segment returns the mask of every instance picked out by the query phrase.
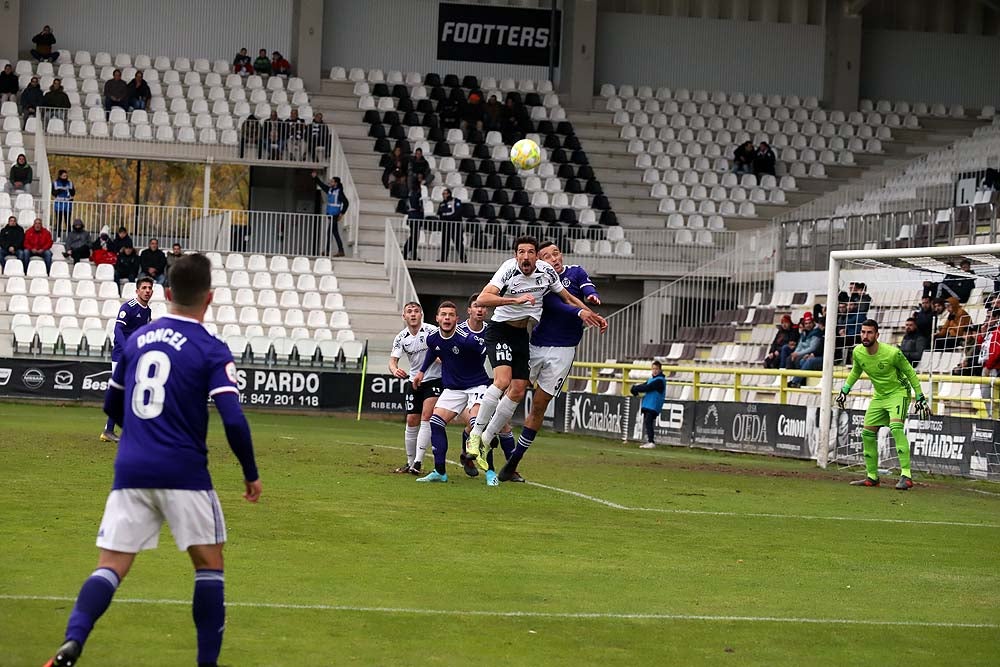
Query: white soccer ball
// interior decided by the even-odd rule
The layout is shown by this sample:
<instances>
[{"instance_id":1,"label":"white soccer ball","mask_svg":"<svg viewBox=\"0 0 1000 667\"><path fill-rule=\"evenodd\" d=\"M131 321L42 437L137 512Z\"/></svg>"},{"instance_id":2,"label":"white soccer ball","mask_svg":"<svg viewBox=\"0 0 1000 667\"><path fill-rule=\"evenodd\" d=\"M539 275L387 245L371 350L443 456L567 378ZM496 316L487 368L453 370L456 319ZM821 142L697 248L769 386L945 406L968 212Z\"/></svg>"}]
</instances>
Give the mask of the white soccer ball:
<instances>
[{"instance_id":1,"label":"white soccer ball","mask_svg":"<svg viewBox=\"0 0 1000 667\"><path fill-rule=\"evenodd\" d=\"M520 170L528 171L537 167L540 163L542 158L540 149L537 143L529 139L522 139L515 143L510 150L510 158L512 163Z\"/></svg>"}]
</instances>

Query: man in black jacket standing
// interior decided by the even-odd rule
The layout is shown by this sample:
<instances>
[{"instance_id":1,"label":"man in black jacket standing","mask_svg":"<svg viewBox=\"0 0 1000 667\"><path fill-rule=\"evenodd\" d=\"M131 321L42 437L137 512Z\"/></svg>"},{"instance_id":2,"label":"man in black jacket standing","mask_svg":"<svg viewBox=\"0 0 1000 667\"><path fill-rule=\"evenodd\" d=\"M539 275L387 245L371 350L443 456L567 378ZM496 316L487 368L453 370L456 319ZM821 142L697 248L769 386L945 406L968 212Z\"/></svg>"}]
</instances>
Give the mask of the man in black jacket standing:
<instances>
[{"instance_id":1,"label":"man in black jacket standing","mask_svg":"<svg viewBox=\"0 0 1000 667\"><path fill-rule=\"evenodd\" d=\"M418 176L415 180L411 180L411 186L407 200L407 218L409 233L404 249L404 259L418 261L417 252L420 230L420 221L424 216L422 196L422 178Z\"/></svg>"},{"instance_id":2,"label":"man in black jacket standing","mask_svg":"<svg viewBox=\"0 0 1000 667\"><path fill-rule=\"evenodd\" d=\"M447 262L451 244L454 243L459 257L459 261L465 263L466 261L464 246L463 228L461 210L462 202L452 196L451 189L445 188L443 192L444 199L439 206L437 213L443 224L440 262Z\"/></svg>"}]
</instances>

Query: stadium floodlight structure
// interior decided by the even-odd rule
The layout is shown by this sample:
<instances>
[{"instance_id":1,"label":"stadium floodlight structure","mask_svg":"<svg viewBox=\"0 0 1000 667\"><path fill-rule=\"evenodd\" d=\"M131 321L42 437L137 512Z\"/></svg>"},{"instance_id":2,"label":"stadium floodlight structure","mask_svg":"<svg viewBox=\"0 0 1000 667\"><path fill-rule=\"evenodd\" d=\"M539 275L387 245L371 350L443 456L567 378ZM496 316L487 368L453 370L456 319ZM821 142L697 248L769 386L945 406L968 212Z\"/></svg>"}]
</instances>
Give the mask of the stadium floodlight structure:
<instances>
[{"instance_id":1,"label":"stadium floodlight structure","mask_svg":"<svg viewBox=\"0 0 1000 667\"><path fill-rule=\"evenodd\" d=\"M948 261L956 263L962 259L969 259L978 278L988 277L1000 281L1000 244L979 244L973 245L885 249L851 250L831 251L829 261L827 291L828 317L832 323L836 321L838 297L842 289L841 274L847 268L864 270L864 275L869 284L877 285L881 269L912 273L914 281L951 276L974 277L955 268ZM825 468L829 458L837 335L835 323L831 334L825 335L823 353L823 374L820 387L821 393L820 427L817 460L819 466ZM928 400L933 401L933 396L928 395Z\"/></svg>"}]
</instances>

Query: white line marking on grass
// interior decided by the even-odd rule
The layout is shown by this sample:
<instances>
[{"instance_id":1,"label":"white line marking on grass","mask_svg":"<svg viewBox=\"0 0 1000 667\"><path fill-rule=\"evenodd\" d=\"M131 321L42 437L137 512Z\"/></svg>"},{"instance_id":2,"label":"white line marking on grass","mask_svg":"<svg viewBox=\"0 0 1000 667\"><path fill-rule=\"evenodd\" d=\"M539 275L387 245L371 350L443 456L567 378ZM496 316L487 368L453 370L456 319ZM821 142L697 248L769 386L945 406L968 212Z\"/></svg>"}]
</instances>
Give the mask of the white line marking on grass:
<instances>
[{"instance_id":1,"label":"white line marking on grass","mask_svg":"<svg viewBox=\"0 0 1000 667\"><path fill-rule=\"evenodd\" d=\"M977 489L966 488L965 491L993 497L1000 497L1000 493L983 490Z\"/></svg>"},{"instance_id":2,"label":"white line marking on grass","mask_svg":"<svg viewBox=\"0 0 1000 667\"><path fill-rule=\"evenodd\" d=\"M258 609L298 610L436 616L469 616L515 618L544 618L574 620L662 620L761 623L888 626L988 629L1000 629L1000 624L986 623L894 620L784 617L766 616L645 613L513 611L459 610L342 605L248 602L226 601L227 607ZM116 603L169 606L190 606L191 600L115 598ZM22 595L0 594L1 600L73 602L75 598L67 596Z\"/></svg>"},{"instance_id":3,"label":"white line marking on grass","mask_svg":"<svg viewBox=\"0 0 1000 667\"><path fill-rule=\"evenodd\" d=\"M671 514L747 518L792 519L815 521L823 520L845 522L853 521L871 523L882 523L912 525L923 525L957 527L1000 528L999 524L906 519L900 519L876 517L863 517L829 516L750 512L744 513L736 512L667 508L632 507L576 491L535 482L528 481L527 485L575 497L622 511ZM348 443L352 444L394 450L402 450L402 448L388 445L370 445L363 443ZM448 464L461 465L449 459Z\"/></svg>"}]
</instances>

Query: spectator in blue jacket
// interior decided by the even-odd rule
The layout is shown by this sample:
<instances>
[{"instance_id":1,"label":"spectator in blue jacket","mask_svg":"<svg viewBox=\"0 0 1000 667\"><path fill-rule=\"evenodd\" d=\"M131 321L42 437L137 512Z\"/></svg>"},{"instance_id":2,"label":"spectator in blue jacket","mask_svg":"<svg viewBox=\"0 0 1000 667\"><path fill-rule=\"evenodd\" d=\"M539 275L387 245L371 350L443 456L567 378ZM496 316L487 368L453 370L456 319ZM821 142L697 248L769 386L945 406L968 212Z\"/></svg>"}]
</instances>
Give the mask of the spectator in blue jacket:
<instances>
[{"instance_id":1,"label":"spectator in blue jacket","mask_svg":"<svg viewBox=\"0 0 1000 667\"><path fill-rule=\"evenodd\" d=\"M661 411L665 396L666 383L660 362L652 361L652 376L644 384L631 386L630 391L633 396L644 394L641 405L641 412L643 417L644 432L648 441L639 447L647 450L655 448L655 423Z\"/></svg>"},{"instance_id":2,"label":"spectator in blue jacket","mask_svg":"<svg viewBox=\"0 0 1000 667\"><path fill-rule=\"evenodd\" d=\"M805 356L816 352L818 344L817 339L821 340L812 312L806 312L800 322L800 337L796 346L792 347L786 345L781 351L781 368L790 369L798 368L798 362Z\"/></svg>"},{"instance_id":3,"label":"spectator in blue jacket","mask_svg":"<svg viewBox=\"0 0 1000 667\"><path fill-rule=\"evenodd\" d=\"M330 234L336 242L338 250L334 257L345 257L343 244L339 230L339 221L350 205L345 193L340 177L332 177L328 183L324 183L318 176L317 171L311 172L316 187L324 193L325 201L324 213L330 218ZM326 254L330 253L330 239L327 237Z\"/></svg>"},{"instance_id":4,"label":"spectator in blue jacket","mask_svg":"<svg viewBox=\"0 0 1000 667\"><path fill-rule=\"evenodd\" d=\"M822 370L825 335L825 317L809 318L815 323L807 328L796 350L789 358L789 368L795 368L813 371ZM794 377L788 383L791 388L798 388L807 382L805 377Z\"/></svg>"}]
</instances>

